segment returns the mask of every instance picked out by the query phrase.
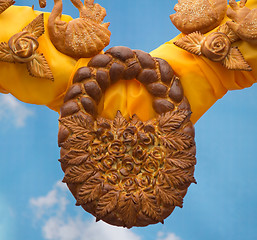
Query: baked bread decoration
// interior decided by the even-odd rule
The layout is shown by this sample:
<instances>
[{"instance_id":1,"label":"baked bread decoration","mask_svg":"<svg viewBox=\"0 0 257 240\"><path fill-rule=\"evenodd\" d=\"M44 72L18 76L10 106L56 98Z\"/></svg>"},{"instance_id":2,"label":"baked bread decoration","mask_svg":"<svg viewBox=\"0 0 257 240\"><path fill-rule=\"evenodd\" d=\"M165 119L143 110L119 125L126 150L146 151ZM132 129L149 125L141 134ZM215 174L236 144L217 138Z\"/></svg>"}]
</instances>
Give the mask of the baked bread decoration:
<instances>
[{"instance_id":1,"label":"baked bread decoration","mask_svg":"<svg viewBox=\"0 0 257 240\"><path fill-rule=\"evenodd\" d=\"M0 42L0 61L8 62L13 63L26 63L28 71L31 76L49 79L53 81L54 80L53 75L47 62L45 58L42 53L38 53L37 51L39 44L37 40L44 32L44 13L38 15L35 19L18 33L14 35L9 39L8 43L4 42Z\"/></svg>"},{"instance_id":2,"label":"baked bread decoration","mask_svg":"<svg viewBox=\"0 0 257 240\"><path fill-rule=\"evenodd\" d=\"M252 69L248 63L245 60L242 54L238 48L231 45L236 41L240 40L241 36L239 32L239 25L232 22L227 22L219 27L217 30L206 35L202 34L216 28L212 26L206 31L202 31L202 25L194 24L194 32L188 31L180 30L184 33L189 33L189 34L175 41L174 44L179 47L191 53L199 56L203 56L214 62L220 62L225 67L230 70L236 70L251 71ZM257 14L255 19L254 17L256 12L245 7L246 0L241 0L239 6L234 0L229 2L233 10L228 9L228 13L230 17L239 22L244 19L244 23L247 22L251 27L245 25L246 31L242 30L242 32L253 31L247 37L254 40L257 35ZM194 11L193 5L190 5L190 1L185 2L181 1L176 8L178 12L189 16L188 19L183 16L182 18L187 20L184 24L190 23L194 21L204 23L204 21L193 19L194 14L190 13L190 11ZM203 16L204 11L206 8L206 14L208 15L207 1L197 1L197 9L201 9L201 15L200 10L196 10L196 16ZM222 3L218 1L214 1L213 3L217 2L217 6ZM180 15L172 15L173 19ZM246 16L251 17L251 22L247 18ZM209 15L208 20L212 19Z\"/></svg>"},{"instance_id":3,"label":"baked bread decoration","mask_svg":"<svg viewBox=\"0 0 257 240\"><path fill-rule=\"evenodd\" d=\"M81 205L84 209L95 216L97 220L102 220L110 224L130 228L134 226L144 226L161 222L170 215L176 206L182 207L183 199L191 183L195 183L194 174L194 167L196 163L195 153L194 127L190 120L190 106L184 94L180 81L174 74L169 64L164 60L151 57L148 53L138 50L133 51L126 47L113 47L104 54L100 54L91 59L87 66L79 68L73 77L73 84L67 92L61 111L58 141L61 151L60 162L65 175L63 180L68 186L77 201L77 205ZM119 110L113 120L104 118L99 114L97 106L107 88L112 84L120 80L134 80L144 85L153 98L153 107L156 113L156 117L143 123L135 114L129 119L125 119Z\"/></svg>"},{"instance_id":4,"label":"baked bread decoration","mask_svg":"<svg viewBox=\"0 0 257 240\"><path fill-rule=\"evenodd\" d=\"M206 33L217 27L221 23L224 18L226 14L227 8L227 0L178 0L178 4L175 5L174 9L177 13L170 15L170 19L177 29L186 34L189 34L193 32L198 31L202 33Z\"/></svg>"},{"instance_id":5,"label":"baked bread decoration","mask_svg":"<svg viewBox=\"0 0 257 240\"><path fill-rule=\"evenodd\" d=\"M109 42L110 34L107 23L102 24L105 14L104 8L90 0L85 0L85 7L80 0L70 0L80 10L80 18L69 22L61 21L68 18L62 17L62 0L55 0L54 8L49 19L49 34L54 45L62 54L57 51L50 56L58 55L53 65L56 75L55 83L44 89L36 82L32 91L28 91L29 84L23 85L26 80L31 81L24 67L19 71L12 84L1 81L1 92L19 93L27 102L34 103L34 96L41 93L39 104L50 106L58 112L61 104L58 144L61 148L59 161L64 172L63 182L65 182L76 199L77 204L95 216L97 220L102 220L110 224L130 228L134 226L145 226L164 221L177 206L182 207L184 197L191 183L195 183L194 172L196 161L196 151L194 137L194 126L190 119L195 123L209 108L229 90L250 87L255 81L257 73L231 73L218 64L185 54L178 55L182 52L170 42L161 46L153 55L165 58L169 63L160 58L155 58L140 50L132 50L126 47L113 47L104 54L98 54ZM182 1L175 8L177 12L171 19L185 32L190 34L174 42L177 46L199 56L203 56L215 62L219 62L228 69L250 71L251 69L239 50L232 44L240 39L239 29L233 29L229 23L223 25L215 32L204 35L203 33L214 28L226 12L225 1L218 0ZM39 45L38 39L44 32L43 13L20 32L11 37L9 41L0 44L0 61L26 64L31 75L53 79L50 69L42 54L36 52ZM148 90L156 116L143 122L136 114L126 118L122 110L115 112L116 116L112 118L102 117L101 109L106 99L104 95L109 87L120 80L135 81ZM230 4L234 12L228 15L239 25L256 12L247 10L244 5L246 1L241 1L239 5L232 0ZM52 85L56 85L57 92L50 101L44 93L52 91ZM3 78L11 72L16 73L15 65L10 63L12 71L6 72L6 67L0 68ZM67 89L69 78L74 69L77 69L71 87ZM31 11L30 16L38 14L31 8L24 8L23 16ZM185 95L180 80L174 73L170 66L178 67L175 72L183 80ZM193 110L199 115L191 119L191 108L186 96L190 101ZM249 44L242 44L242 52L250 51ZM249 56L247 56L252 65L257 55ZM43 49L46 54L56 49L50 44L51 49ZM44 7L47 1L39 0L40 6ZM91 59L82 59L77 62L78 58L95 56ZM41 42L49 41L48 34ZM86 61L90 62L78 69ZM149 100L142 91L143 98ZM185 26L184 17L189 24ZM16 87L18 81L23 83ZM9 14L9 19L15 14ZM147 107L148 112L153 111Z\"/></svg>"},{"instance_id":6,"label":"baked bread decoration","mask_svg":"<svg viewBox=\"0 0 257 240\"><path fill-rule=\"evenodd\" d=\"M0 14L4 12L4 11L15 3L15 1L13 0L0 0Z\"/></svg>"},{"instance_id":7,"label":"baked bread decoration","mask_svg":"<svg viewBox=\"0 0 257 240\"><path fill-rule=\"evenodd\" d=\"M232 7L227 9L227 16L233 20L234 21L228 21L227 24L236 34L239 38L245 41L253 44L257 44L257 8L251 10L244 5L247 3L247 0L241 0L238 4L235 0L231 0L228 4Z\"/></svg>"},{"instance_id":8,"label":"baked bread decoration","mask_svg":"<svg viewBox=\"0 0 257 240\"><path fill-rule=\"evenodd\" d=\"M225 25L219 28L218 32L213 32L206 36L198 32L192 33L181 38L174 42L175 45L191 53L201 56L201 55L215 62L219 62L225 67L230 70L238 70L251 71L252 69L248 63L245 60L242 54L238 48L231 45L238 38L235 35L231 33L230 29Z\"/></svg>"},{"instance_id":9,"label":"baked bread decoration","mask_svg":"<svg viewBox=\"0 0 257 240\"><path fill-rule=\"evenodd\" d=\"M211 33L206 36L203 33L201 26L194 25L195 27L193 32L181 30L183 33L190 33L174 42L175 45L189 52L199 56L203 56L215 62L220 62L225 67L230 70L236 70L251 71L252 69L248 63L245 60L238 47L231 44L241 39L253 43L257 43L257 9L250 10L249 8L245 7L247 0L241 0L239 4L234 0L230 0L229 3L231 7L227 10L227 14L233 21L229 21L219 27L217 31ZM186 8L181 2L181 9L192 18L193 14L189 14L189 1L185 4ZM201 1L197 3L198 8L205 9L206 5ZM190 18L189 23L192 22Z\"/></svg>"},{"instance_id":10,"label":"baked bread decoration","mask_svg":"<svg viewBox=\"0 0 257 240\"><path fill-rule=\"evenodd\" d=\"M39 4L41 8L45 8L46 6L46 0L39 0Z\"/></svg>"},{"instance_id":11,"label":"baked bread decoration","mask_svg":"<svg viewBox=\"0 0 257 240\"><path fill-rule=\"evenodd\" d=\"M54 0L54 7L50 15L48 23L48 27L50 39L57 50L63 53L76 59L93 57L99 53L109 44L111 32L108 29L109 23L101 23L106 15L105 9L98 4L94 4L94 0L85 0L85 5L79 0L71 0L74 6L79 9L80 14L80 18L74 19L67 23L67 22L61 20L62 12L62 0Z\"/></svg>"}]
</instances>

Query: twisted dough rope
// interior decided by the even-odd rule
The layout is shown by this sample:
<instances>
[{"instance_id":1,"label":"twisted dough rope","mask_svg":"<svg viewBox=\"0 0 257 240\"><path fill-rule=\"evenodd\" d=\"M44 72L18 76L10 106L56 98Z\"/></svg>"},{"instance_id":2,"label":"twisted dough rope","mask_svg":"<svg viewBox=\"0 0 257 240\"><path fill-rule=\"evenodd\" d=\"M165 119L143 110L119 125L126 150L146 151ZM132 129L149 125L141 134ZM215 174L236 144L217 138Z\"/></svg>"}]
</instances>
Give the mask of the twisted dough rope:
<instances>
[{"instance_id":1,"label":"twisted dough rope","mask_svg":"<svg viewBox=\"0 0 257 240\"><path fill-rule=\"evenodd\" d=\"M89 66L78 69L73 79L73 84L66 94L61 111L59 134L59 145L61 149L61 163L65 176L63 180L67 184L77 201L77 205L81 205L85 210L96 216L97 220L102 220L111 224L130 228L134 226L144 226L160 222L170 215L176 206L182 207L183 199L191 183L195 181L194 176L195 154L194 127L190 120L190 106L184 94L179 80L174 74L170 66L165 60L153 58L148 54L142 51L133 51L125 47L113 47L104 54L95 56L87 65ZM113 121L98 116L97 105L106 89L112 84L121 79L129 80L135 79L143 84L154 98L153 107L157 114L156 118L146 122L142 122L135 116L127 121L119 111Z\"/></svg>"}]
</instances>

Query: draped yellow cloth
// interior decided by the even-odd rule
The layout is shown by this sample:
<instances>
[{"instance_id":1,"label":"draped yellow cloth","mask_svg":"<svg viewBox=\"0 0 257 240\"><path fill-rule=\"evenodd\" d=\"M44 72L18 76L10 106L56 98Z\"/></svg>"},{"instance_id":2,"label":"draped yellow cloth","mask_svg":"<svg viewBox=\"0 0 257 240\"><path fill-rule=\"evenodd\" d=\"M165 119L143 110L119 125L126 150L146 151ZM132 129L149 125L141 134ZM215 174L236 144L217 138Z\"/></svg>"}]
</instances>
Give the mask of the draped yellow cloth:
<instances>
[{"instance_id":1,"label":"draped yellow cloth","mask_svg":"<svg viewBox=\"0 0 257 240\"><path fill-rule=\"evenodd\" d=\"M184 92L190 103L192 111L192 122L195 123L216 101L224 96L228 90L242 89L250 86L257 81L257 46L241 41L234 43L235 46L238 46L244 57L253 70L251 72L226 70L220 63L212 62L206 58L193 55L175 46L173 42L182 36L182 34L174 39L162 45L150 53L154 57L158 57L166 60L174 70L176 74L180 79L184 88ZM57 51L50 41L46 26L45 34L38 39L39 43L39 47L38 52L43 53L53 73L55 81L53 82L49 80L32 77L28 74L25 64L0 62L0 92L5 93L10 93L20 100L29 103L45 105L54 110L59 111L61 105L66 91L72 83L72 78L76 70L81 66L85 66L90 59L80 59L77 61ZM136 81L127 81L121 80L109 88L106 92L99 111L101 115L113 119L118 109L127 117L137 114L144 121L154 117L155 113L152 108L152 97L140 83ZM40 13L28 7L19 7L13 6L0 15L0 42L7 42L11 36L20 31ZM249 0L247 4L249 8L257 8L257 4L256 0ZM63 21L70 21L72 18L68 16L63 16ZM50 13L45 13L45 27Z\"/></svg>"},{"instance_id":2,"label":"draped yellow cloth","mask_svg":"<svg viewBox=\"0 0 257 240\"><path fill-rule=\"evenodd\" d=\"M176 38L161 46L152 52L151 53L153 56L163 58L171 65L175 72L179 77L182 83L186 97L188 98L193 113L191 119L194 123L219 99L223 97L228 90L234 90L246 88L252 86L252 84L256 82L257 76L257 47L244 42L240 42L236 44L239 48L248 63L249 63L253 70L252 72L244 71L234 71L226 69L219 63L211 61L204 57L193 55L175 46L172 42L176 40Z\"/></svg>"},{"instance_id":3,"label":"draped yellow cloth","mask_svg":"<svg viewBox=\"0 0 257 240\"><path fill-rule=\"evenodd\" d=\"M46 105L55 111L59 111L60 105L62 104L64 95L67 90L70 76L73 71L77 61L57 51L51 42L48 34L47 27L45 27L45 32L42 36L38 38L39 45L38 52L43 53L53 73L55 81L53 82L47 79L36 78L29 75L26 64L15 63L0 62L0 92L5 93L10 93L23 102L42 105ZM24 7L12 6L0 15L0 42L7 42L15 34L19 32L42 12L35 11L29 7ZM44 18L45 26L47 24L49 13L45 13ZM72 18L68 16L63 16L63 21L70 21Z\"/></svg>"}]
</instances>

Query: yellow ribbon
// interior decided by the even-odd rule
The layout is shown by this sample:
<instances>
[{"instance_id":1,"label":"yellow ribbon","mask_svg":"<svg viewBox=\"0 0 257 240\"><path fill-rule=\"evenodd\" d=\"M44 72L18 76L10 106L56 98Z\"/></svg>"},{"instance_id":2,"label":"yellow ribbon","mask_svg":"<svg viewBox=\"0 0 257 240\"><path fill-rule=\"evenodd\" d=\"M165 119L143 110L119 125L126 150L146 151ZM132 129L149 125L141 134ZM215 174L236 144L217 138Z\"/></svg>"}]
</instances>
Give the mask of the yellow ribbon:
<instances>
[{"instance_id":1,"label":"yellow ribbon","mask_svg":"<svg viewBox=\"0 0 257 240\"><path fill-rule=\"evenodd\" d=\"M242 89L250 86L257 81L257 46L252 45L242 41L236 42L234 45L238 46L244 57L253 70L252 72L227 70L219 63L212 62L206 58L193 55L175 46L173 42L183 35L179 35L174 39L162 45L158 48L150 53L152 56L164 59L170 64L181 81L184 89L184 92L190 103L192 111L192 122L195 123L216 101L224 96L228 90ZM85 66L90 59L81 59L77 61L57 51L50 41L47 29L45 26L45 34L38 39L39 45L38 52L43 53L54 75L54 82L49 80L32 77L27 72L26 65L17 63L10 63L0 62L0 92L5 93L10 93L23 102L44 105L58 112L63 102L63 98L67 90L72 83L72 78L76 70L81 66ZM152 108L152 98L143 85L136 81L131 80L127 81L121 80L108 89L99 107L99 111L102 116L113 119L118 109L127 117L137 114L144 121L152 118L156 115ZM12 6L0 15L0 42L8 42L10 37L20 31L37 16L41 13L28 7L22 7ZM249 0L247 4L248 8L257 8L257 2L254 0ZM67 21L71 21L71 17L63 15L62 20ZM46 25L50 14L45 12L44 16Z\"/></svg>"}]
</instances>

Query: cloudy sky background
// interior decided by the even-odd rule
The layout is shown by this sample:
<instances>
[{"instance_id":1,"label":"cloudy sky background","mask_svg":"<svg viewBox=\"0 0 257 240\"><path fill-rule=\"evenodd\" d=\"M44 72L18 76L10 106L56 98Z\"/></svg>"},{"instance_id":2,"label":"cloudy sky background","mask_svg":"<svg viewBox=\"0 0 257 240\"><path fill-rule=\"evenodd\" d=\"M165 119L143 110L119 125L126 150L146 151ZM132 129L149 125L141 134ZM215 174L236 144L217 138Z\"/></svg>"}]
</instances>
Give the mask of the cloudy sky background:
<instances>
[{"instance_id":1,"label":"cloudy sky background","mask_svg":"<svg viewBox=\"0 0 257 240\"><path fill-rule=\"evenodd\" d=\"M257 108L256 104L257 86L248 89L228 93L224 98L216 103L196 124L197 162L195 174L198 184L190 186L188 193L184 200L184 207L176 209L165 221L165 225L159 224L142 228L134 228L130 230L110 226L102 222L95 223L95 219L75 205L75 199L60 180L64 177L58 161L59 155L59 149L57 145L58 121L58 114L43 106L36 106L23 103L8 95L0 95L0 146L1 156L0 179L0 239L7 240L25 239L30 240L119 240L215 240L219 239L248 240L257 239L257 199L256 175L257 163L256 151L257 129ZM169 19L176 1L166 0L132 0L128 1L116 0L102 0L97 2L106 8L108 15L105 20L111 22L110 29L112 33L110 46L123 45L135 49L140 49L148 52L174 37L179 33L172 25ZM71 15L75 18L78 14L67 0L65 0L64 12ZM31 6L35 3L35 8L39 10L37 1L31 0L16 0L17 4ZM45 11L51 11L54 1L48 0L48 7Z\"/></svg>"}]
</instances>

